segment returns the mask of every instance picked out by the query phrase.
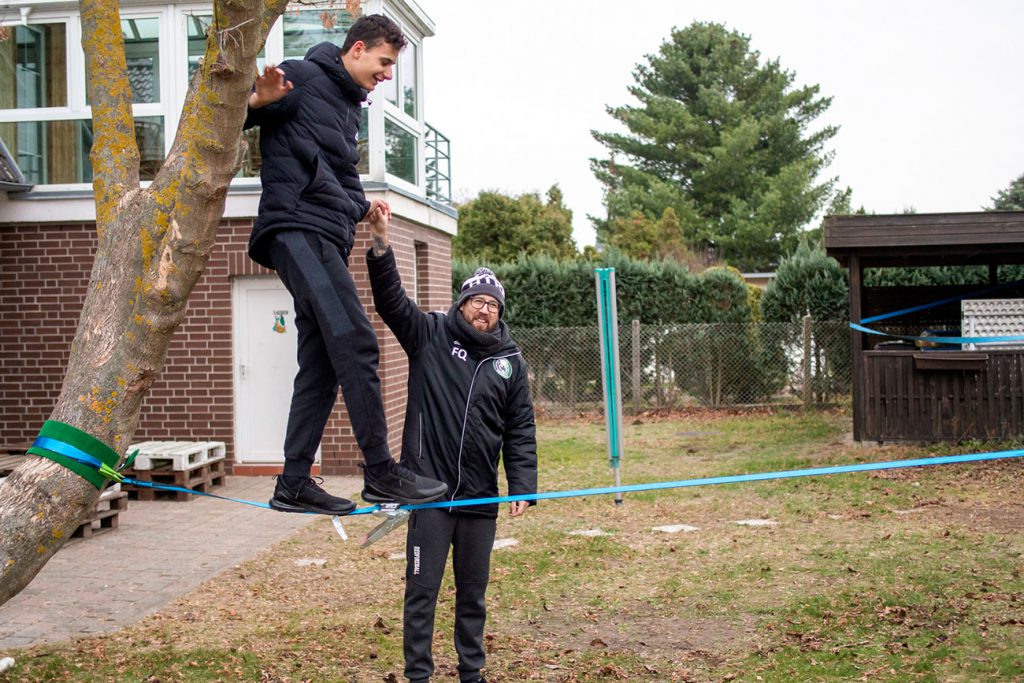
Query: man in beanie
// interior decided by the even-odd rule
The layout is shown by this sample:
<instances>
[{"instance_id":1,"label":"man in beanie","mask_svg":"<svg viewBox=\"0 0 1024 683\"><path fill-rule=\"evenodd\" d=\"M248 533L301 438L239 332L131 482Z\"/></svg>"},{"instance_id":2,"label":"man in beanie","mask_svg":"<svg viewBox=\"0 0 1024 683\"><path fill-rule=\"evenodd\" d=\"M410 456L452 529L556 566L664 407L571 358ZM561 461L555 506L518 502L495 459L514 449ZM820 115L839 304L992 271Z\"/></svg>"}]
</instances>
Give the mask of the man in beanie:
<instances>
[{"instance_id":1,"label":"man in beanie","mask_svg":"<svg viewBox=\"0 0 1024 683\"><path fill-rule=\"evenodd\" d=\"M510 496L536 493L537 465L534 413L527 378L527 366L503 319L506 292L492 271L482 267L463 283L457 300L447 312L424 313L405 295L388 240L388 217L370 223L373 246L366 259L377 312L399 340L409 359L408 400L400 461L412 471L448 484L445 500L479 499L498 496L498 460L502 460ZM404 635L405 676L415 683L427 682L434 671L431 649L436 602L450 546L452 550L456 592L454 637L460 682L480 682L484 658L485 597L498 511L497 504L414 510L408 523ZM521 516L532 502L518 501L510 503L510 516ZM369 502L383 502L381 498L365 490L362 496Z\"/></svg>"}]
</instances>

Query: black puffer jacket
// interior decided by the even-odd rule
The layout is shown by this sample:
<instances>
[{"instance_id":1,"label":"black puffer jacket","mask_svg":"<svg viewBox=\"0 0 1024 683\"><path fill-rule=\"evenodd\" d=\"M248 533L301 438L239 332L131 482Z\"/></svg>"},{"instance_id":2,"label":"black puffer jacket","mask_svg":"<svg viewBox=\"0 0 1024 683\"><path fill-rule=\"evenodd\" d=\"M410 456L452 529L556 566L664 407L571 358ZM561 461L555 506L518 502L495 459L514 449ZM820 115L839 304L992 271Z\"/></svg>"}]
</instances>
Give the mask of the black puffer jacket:
<instances>
[{"instance_id":1,"label":"black puffer jacket","mask_svg":"<svg viewBox=\"0 0 1024 683\"><path fill-rule=\"evenodd\" d=\"M367 261L376 310L398 339L409 357L408 400L402 443L401 461L418 473L446 482L449 500L457 500L498 496L498 459L502 459L511 496L537 492L537 461L534 412L529 390L526 363L502 321L493 342L481 347L457 323L458 309L454 305L448 313L423 313L404 293L391 249L384 255L376 258L370 251ZM453 514L496 517L497 504L449 508Z\"/></svg>"},{"instance_id":2,"label":"black puffer jacket","mask_svg":"<svg viewBox=\"0 0 1024 683\"><path fill-rule=\"evenodd\" d=\"M369 207L359 179L357 140L366 92L355 83L342 65L339 46L327 42L311 47L303 60L288 60L278 65L295 88L282 99L259 109L250 109L245 127L260 125L261 176L262 192L258 215L249 241L249 254L258 264L273 268L265 252L266 237L276 230L291 228L310 230L323 234L347 256L353 243L355 226L365 215Z\"/></svg>"}]
</instances>

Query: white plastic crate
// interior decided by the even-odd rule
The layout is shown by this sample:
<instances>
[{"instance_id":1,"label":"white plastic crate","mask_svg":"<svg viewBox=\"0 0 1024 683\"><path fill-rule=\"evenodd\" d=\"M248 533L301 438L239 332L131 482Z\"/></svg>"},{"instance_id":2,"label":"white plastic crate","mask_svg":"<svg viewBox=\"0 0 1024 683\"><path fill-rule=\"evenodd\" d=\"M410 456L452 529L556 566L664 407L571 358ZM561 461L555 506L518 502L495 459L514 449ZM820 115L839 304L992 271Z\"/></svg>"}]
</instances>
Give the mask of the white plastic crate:
<instances>
[{"instance_id":1,"label":"white plastic crate","mask_svg":"<svg viewBox=\"0 0 1024 683\"><path fill-rule=\"evenodd\" d=\"M965 300L961 302L962 320L962 337L999 337L1024 335L1024 299L994 299L992 300ZM1017 350L1024 349L1024 342L1017 341L1007 342L988 342L964 345L964 350Z\"/></svg>"}]
</instances>

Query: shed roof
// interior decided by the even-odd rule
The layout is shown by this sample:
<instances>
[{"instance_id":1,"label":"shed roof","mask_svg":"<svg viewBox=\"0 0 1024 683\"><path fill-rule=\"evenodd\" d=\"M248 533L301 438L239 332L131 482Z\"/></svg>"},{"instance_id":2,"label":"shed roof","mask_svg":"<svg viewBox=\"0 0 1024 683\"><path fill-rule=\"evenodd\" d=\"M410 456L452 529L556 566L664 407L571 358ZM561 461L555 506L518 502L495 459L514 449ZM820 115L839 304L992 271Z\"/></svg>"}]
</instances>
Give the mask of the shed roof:
<instances>
[{"instance_id":1,"label":"shed roof","mask_svg":"<svg viewBox=\"0 0 1024 683\"><path fill-rule=\"evenodd\" d=\"M847 267L851 255L857 255L864 267L953 265L972 265L1024 263L1024 211L966 213L827 216L824 222L824 245L828 254Z\"/></svg>"}]
</instances>

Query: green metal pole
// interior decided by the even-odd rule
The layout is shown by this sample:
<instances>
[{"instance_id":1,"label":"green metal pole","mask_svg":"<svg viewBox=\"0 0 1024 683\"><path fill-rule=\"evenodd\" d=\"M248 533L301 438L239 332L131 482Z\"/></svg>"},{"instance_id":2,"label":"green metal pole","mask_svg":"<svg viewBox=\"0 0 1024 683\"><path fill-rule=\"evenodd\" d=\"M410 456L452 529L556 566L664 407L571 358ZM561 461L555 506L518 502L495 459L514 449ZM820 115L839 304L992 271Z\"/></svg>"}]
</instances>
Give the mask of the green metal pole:
<instances>
[{"instance_id":1,"label":"green metal pole","mask_svg":"<svg viewBox=\"0 0 1024 683\"><path fill-rule=\"evenodd\" d=\"M621 390L619 366L618 324L614 268L596 268L595 272L597 300L598 323L600 339L601 364L604 393L605 413L608 438L608 450L609 462L614 474L615 486L621 486L621 460L623 453ZM617 493L615 499L616 505L623 502L621 493Z\"/></svg>"}]
</instances>

